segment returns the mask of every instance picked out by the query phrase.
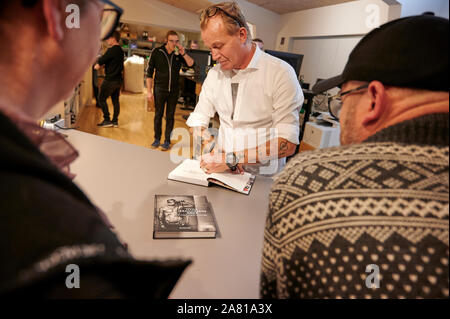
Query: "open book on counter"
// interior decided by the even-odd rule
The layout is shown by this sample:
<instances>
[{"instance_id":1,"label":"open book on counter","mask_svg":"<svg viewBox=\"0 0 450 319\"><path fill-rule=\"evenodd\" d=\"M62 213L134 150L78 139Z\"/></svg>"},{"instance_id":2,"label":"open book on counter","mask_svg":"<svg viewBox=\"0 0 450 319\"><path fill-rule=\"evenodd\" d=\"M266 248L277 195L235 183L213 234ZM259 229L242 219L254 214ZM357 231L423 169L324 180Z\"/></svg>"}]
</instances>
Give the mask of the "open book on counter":
<instances>
[{"instance_id":1,"label":"open book on counter","mask_svg":"<svg viewBox=\"0 0 450 319\"><path fill-rule=\"evenodd\" d=\"M248 195L250 192L255 180L255 176L249 173L239 174L234 174L230 172L206 174L200 167L200 163L198 160L186 159L168 175L168 179L204 186L208 186L213 183L238 192Z\"/></svg>"}]
</instances>

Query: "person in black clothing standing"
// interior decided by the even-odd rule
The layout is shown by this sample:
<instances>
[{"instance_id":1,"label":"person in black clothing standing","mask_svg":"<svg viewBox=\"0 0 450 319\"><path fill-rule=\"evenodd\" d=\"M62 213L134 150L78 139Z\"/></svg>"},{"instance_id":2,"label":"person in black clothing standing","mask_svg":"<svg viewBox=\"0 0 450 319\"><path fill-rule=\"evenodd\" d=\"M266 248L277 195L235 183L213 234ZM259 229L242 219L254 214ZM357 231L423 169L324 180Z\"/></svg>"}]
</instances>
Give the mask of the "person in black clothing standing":
<instances>
[{"instance_id":1,"label":"person in black clothing standing","mask_svg":"<svg viewBox=\"0 0 450 319\"><path fill-rule=\"evenodd\" d=\"M95 65L92 66L92 80L93 90L97 108L100 108L99 97L98 98L99 93L98 82L98 72L95 68L96 63Z\"/></svg>"},{"instance_id":2,"label":"person in black clothing standing","mask_svg":"<svg viewBox=\"0 0 450 319\"><path fill-rule=\"evenodd\" d=\"M111 37L106 41L110 47L103 56L99 58L98 63L94 66L97 71L103 64L105 67L105 79L102 84L99 95L99 103L101 108L102 108L104 120L96 126L105 127L118 127L118 118L120 111L120 104L119 99L121 86L123 77L122 73L124 68L124 54L119 44L120 38L120 33L116 30ZM107 98L111 96L114 108L114 114L111 122L107 102Z\"/></svg>"},{"instance_id":3,"label":"person in black clothing standing","mask_svg":"<svg viewBox=\"0 0 450 319\"><path fill-rule=\"evenodd\" d=\"M106 216L72 180L75 176L70 173L70 165L78 156L78 152L63 135L56 131L44 129L37 124L54 105L69 95L82 80L86 70L95 63L101 40L108 39L119 24L123 10L109 0L9 0L0 2L0 32L3 42L12 44L9 50L0 52L0 73L9 75L0 78L0 300L33 300L47 298L133 298L158 299L167 298L189 261L163 261L135 259L111 227ZM77 6L81 13L79 18L82 28L68 28L65 23L70 14L67 9L69 4ZM21 59L22 52L33 52L32 58Z\"/></svg>"},{"instance_id":4,"label":"person in black clothing standing","mask_svg":"<svg viewBox=\"0 0 450 319\"><path fill-rule=\"evenodd\" d=\"M147 69L147 81L148 101L155 101L155 116L154 121L155 139L151 147L155 148L159 147L162 133L162 119L166 103L167 103L166 114L166 119L165 140L161 147L164 151L170 149L170 138L174 124L174 115L177 102L179 95L179 73L182 65L190 67L194 64L194 60L187 54L184 47L180 45L178 34L174 31L169 31L166 36L166 44L153 50ZM156 68L155 82L153 86L153 75Z\"/></svg>"}]
</instances>

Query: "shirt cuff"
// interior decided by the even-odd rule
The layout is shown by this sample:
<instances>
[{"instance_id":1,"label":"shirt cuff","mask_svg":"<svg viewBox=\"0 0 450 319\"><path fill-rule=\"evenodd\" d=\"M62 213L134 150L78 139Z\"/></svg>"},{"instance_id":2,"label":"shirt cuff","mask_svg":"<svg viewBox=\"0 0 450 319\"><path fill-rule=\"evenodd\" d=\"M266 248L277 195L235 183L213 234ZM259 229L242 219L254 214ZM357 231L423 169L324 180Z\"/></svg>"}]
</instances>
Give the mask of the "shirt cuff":
<instances>
[{"instance_id":1,"label":"shirt cuff","mask_svg":"<svg viewBox=\"0 0 450 319\"><path fill-rule=\"evenodd\" d=\"M186 125L190 127L208 127L210 120L210 118L201 114L197 113L195 111L191 113L187 121L186 120Z\"/></svg>"},{"instance_id":2,"label":"shirt cuff","mask_svg":"<svg viewBox=\"0 0 450 319\"><path fill-rule=\"evenodd\" d=\"M299 143L299 137L300 129L298 125L288 124L277 124L276 128L278 132L278 138L283 138L292 143L298 145Z\"/></svg>"}]
</instances>

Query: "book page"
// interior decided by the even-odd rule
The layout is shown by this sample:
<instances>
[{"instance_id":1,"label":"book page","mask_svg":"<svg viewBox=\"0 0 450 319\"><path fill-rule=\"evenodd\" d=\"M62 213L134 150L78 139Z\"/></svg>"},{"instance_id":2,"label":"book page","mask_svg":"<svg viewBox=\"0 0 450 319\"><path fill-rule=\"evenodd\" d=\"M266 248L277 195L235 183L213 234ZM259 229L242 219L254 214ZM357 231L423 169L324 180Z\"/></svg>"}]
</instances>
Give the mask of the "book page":
<instances>
[{"instance_id":1,"label":"book page","mask_svg":"<svg viewBox=\"0 0 450 319\"><path fill-rule=\"evenodd\" d=\"M177 167L171 172L169 174L168 178L170 179L182 181L190 183L202 185L207 186L208 182L207 180L208 176L200 167L200 162L197 160L186 159Z\"/></svg>"},{"instance_id":2,"label":"book page","mask_svg":"<svg viewBox=\"0 0 450 319\"><path fill-rule=\"evenodd\" d=\"M238 174L234 174L230 172L207 174L200 168L200 161L191 159L187 159L169 174L168 178L171 179L190 183L207 186L209 181L224 186L224 185L239 192L248 194L254 180L250 180L254 177L250 173ZM219 184L215 181L221 182Z\"/></svg>"},{"instance_id":3,"label":"book page","mask_svg":"<svg viewBox=\"0 0 450 319\"><path fill-rule=\"evenodd\" d=\"M206 179L207 175L200 167L200 163L198 160L186 159L179 167L181 168L184 173L195 176L202 179Z\"/></svg>"},{"instance_id":4,"label":"book page","mask_svg":"<svg viewBox=\"0 0 450 319\"><path fill-rule=\"evenodd\" d=\"M244 190L249 183L249 181L252 176L250 173L244 173L243 175L239 174L227 173L214 173L207 176L210 178L215 179L219 181L240 192L244 192Z\"/></svg>"}]
</instances>

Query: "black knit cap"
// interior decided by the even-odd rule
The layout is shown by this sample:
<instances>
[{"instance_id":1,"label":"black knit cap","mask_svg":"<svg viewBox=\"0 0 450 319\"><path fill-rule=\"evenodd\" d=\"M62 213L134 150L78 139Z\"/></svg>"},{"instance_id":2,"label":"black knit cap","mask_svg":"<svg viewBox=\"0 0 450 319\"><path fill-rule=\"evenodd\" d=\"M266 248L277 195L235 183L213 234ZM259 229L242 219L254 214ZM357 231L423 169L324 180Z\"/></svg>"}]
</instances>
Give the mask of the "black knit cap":
<instances>
[{"instance_id":1,"label":"black knit cap","mask_svg":"<svg viewBox=\"0 0 450 319\"><path fill-rule=\"evenodd\" d=\"M359 42L350 54L348 61L342 74L332 78L318 82L312 89L314 93L321 93L349 81L359 81L368 82L377 80L386 85L410 88L425 89L435 91L449 91L449 20L431 15L421 15L398 19L387 23L371 31Z\"/></svg>"}]
</instances>

